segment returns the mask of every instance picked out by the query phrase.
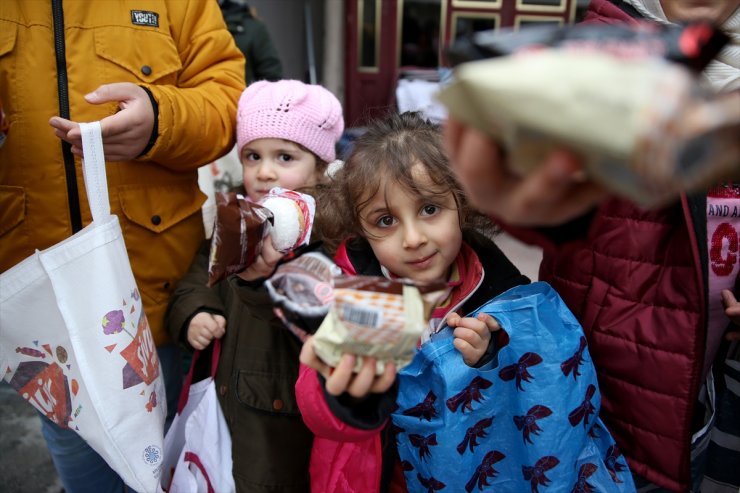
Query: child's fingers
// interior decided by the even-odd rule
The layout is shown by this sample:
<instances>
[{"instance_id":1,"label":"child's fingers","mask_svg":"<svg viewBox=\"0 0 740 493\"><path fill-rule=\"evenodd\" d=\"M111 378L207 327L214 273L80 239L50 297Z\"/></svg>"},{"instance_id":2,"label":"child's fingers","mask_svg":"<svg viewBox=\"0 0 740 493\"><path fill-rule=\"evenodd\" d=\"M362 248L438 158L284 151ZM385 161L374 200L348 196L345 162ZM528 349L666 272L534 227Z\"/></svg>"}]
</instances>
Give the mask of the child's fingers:
<instances>
[{"instance_id":1,"label":"child's fingers","mask_svg":"<svg viewBox=\"0 0 740 493\"><path fill-rule=\"evenodd\" d=\"M225 318L224 323L220 323L215 317L211 325L208 327L211 335L215 338L219 339L222 338L225 333Z\"/></svg>"},{"instance_id":2,"label":"child's fingers","mask_svg":"<svg viewBox=\"0 0 740 493\"><path fill-rule=\"evenodd\" d=\"M202 321L203 328L211 338L220 338L224 335L225 331L225 319L223 316L215 314L207 314L210 316L208 318Z\"/></svg>"},{"instance_id":3,"label":"child's fingers","mask_svg":"<svg viewBox=\"0 0 740 493\"><path fill-rule=\"evenodd\" d=\"M226 326L226 320L224 316L218 314L214 314L214 319L218 326L221 328L225 330Z\"/></svg>"},{"instance_id":4,"label":"child's fingers","mask_svg":"<svg viewBox=\"0 0 740 493\"><path fill-rule=\"evenodd\" d=\"M346 390L353 375L353 369L355 365L355 356L351 354L344 354L336 368L331 373L326 380L326 390L330 395L339 396Z\"/></svg>"},{"instance_id":5,"label":"child's fingers","mask_svg":"<svg viewBox=\"0 0 740 493\"><path fill-rule=\"evenodd\" d=\"M457 327L453 332L454 337L463 340L476 347L482 344L486 345L490 339L490 332L484 323L476 320L479 324L475 324L475 327L467 325Z\"/></svg>"},{"instance_id":6,"label":"child's fingers","mask_svg":"<svg viewBox=\"0 0 740 493\"><path fill-rule=\"evenodd\" d=\"M271 273L271 269L267 266L264 260L260 254L255 259L253 263L243 271L237 274L241 278L247 281L254 281L259 279L264 278Z\"/></svg>"},{"instance_id":7,"label":"child's fingers","mask_svg":"<svg viewBox=\"0 0 740 493\"><path fill-rule=\"evenodd\" d=\"M193 336L189 341L194 349L198 350L202 350L206 348L210 343L212 339L207 333L200 332L196 332Z\"/></svg>"},{"instance_id":8,"label":"child's fingers","mask_svg":"<svg viewBox=\"0 0 740 493\"><path fill-rule=\"evenodd\" d=\"M499 322L495 318L488 314L484 313L479 313L476 318L481 321L484 322L489 332L495 332L501 329Z\"/></svg>"},{"instance_id":9,"label":"child's fingers","mask_svg":"<svg viewBox=\"0 0 740 493\"><path fill-rule=\"evenodd\" d=\"M461 320L461 319L460 315L454 312L453 312L447 317L446 321L447 325L454 328L458 326Z\"/></svg>"},{"instance_id":10,"label":"child's fingers","mask_svg":"<svg viewBox=\"0 0 740 493\"><path fill-rule=\"evenodd\" d=\"M265 240L263 242L260 254L264 261L267 266L273 268L281 260L284 255L278 250L274 246L270 238L270 241Z\"/></svg>"},{"instance_id":11,"label":"child's fingers","mask_svg":"<svg viewBox=\"0 0 740 493\"><path fill-rule=\"evenodd\" d=\"M206 347L199 340L194 337L188 337L188 342L192 348L193 347L196 350L202 350Z\"/></svg>"},{"instance_id":12,"label":"child's fingers","mask_svg":"<svg viewBox=\"0 0 740 493\"><path fill-rule=\"evenodd\" d=\"M488 339L490 335L490 330L485 320L477 317L475 318L468 317L464 317L461 321L460 325L474 331L477 334L483 338Z\"/></svg>"},{"instance_id":13,"label":"child's fingers","mask_svg":"<svg viewBox=\"0 0 740 493\"><path fill-rule=\"evenodd\" d=\"M389 390L394 382L397 374L395 364L391 361L386 361L384 371L380 377L376 377L370 390L370 391L374 393L383 393Z\"/></svg>"},{"instance_id":14,"label":"child's fingers","mask_svg":"<svg viewBox=\"0 0 740 493\"><path fill-rule=\"evenodd\" d=\"M363 397L368 394L374 382L376 369L376 362L375 358L365 357L360 371L356 374L347 388L347 392L352 396L358 398Z\"/></svg>"},{"instance_id":15,"label":"child's fingers","mask_svg":"<svg viewBox=\"0 0 740 493\"><path fill-rule=\"evenodd\" d=\"M485 350L480 350L475 347L468 342L464 340L459 338L454 338L453 343L454 347L461 353L464 362L469 365L475 364L480 358Z\"/></svg>"},{"instance_id":16,"label":"child's fingers","mask_svg":"<svg viewBox=\"0 0 740 493\"><path fill-rule=\"evenodd\" d=\"M309 336L302 346L299 357L299 361L306 366L314 369L321 374L328 378L331 368L318 358L313 347L311 337Z\"/></svg>"}]
</instances>

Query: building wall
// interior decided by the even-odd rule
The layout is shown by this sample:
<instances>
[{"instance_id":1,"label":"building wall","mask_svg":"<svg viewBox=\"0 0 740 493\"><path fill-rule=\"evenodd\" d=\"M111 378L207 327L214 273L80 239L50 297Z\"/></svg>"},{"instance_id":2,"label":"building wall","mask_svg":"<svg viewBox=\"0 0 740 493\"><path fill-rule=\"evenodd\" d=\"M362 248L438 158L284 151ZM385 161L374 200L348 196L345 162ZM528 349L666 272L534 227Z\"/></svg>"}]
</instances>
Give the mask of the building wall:
<instances>
[{"instance_id":1,"label":"building wall","mask_svg":"<svg viewBox=\"0 0 740 493\"><path fill-rule=\"evenodd\" d=\"M257 14L266 24L283 64L285 77L309 82L309 68L305 22L305 5L310 6L313 29L313 50L315 54L317 79L321 83L323 58L323 38L324 0L250 0L249 5L257 9Z\"/></svg>"}]
</instances>

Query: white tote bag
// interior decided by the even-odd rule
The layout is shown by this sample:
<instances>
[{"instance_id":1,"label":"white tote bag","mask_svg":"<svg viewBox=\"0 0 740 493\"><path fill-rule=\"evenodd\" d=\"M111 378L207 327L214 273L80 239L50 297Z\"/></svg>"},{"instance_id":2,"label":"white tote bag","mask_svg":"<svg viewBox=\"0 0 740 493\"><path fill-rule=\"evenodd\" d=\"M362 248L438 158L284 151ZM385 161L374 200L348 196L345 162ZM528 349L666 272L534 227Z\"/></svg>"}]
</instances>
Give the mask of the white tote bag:
<instances>
[{"instance_id":1,"label":"white tote bag","mask_svg":"<svg viewBox=\"0 0 740 493\"><path fill-rule=\"evenodd\" d=\"M43 414L60 426L74 430L117 472L127 485L142 493L158 491L162 460L163 426L166 413L166 400L157 353L129 262L118 218L110 213L100 123L81 124L84 159L84 178L93 221L81 231L44 251L38 251L0 276L0 365L4 378L24 398Z\"/></svg>"},{"instance_id":2,"label":"white tote bag","mask_svg":"<svg viewBox=\"0 0 740 493\"><path fill-rule=\"evenodd\" d=\"M231 437L218 400L214 380L220 356L220 339L213 342L211 365L211 376L192 385L193 372L196 362L200 355L200 350L194 353L190 370L183 386L177 413L164 441L164 471L162 477L162 487L170 493L231 493L235 491L235 486L232 469Z\"/></svg>"}]
</instances>

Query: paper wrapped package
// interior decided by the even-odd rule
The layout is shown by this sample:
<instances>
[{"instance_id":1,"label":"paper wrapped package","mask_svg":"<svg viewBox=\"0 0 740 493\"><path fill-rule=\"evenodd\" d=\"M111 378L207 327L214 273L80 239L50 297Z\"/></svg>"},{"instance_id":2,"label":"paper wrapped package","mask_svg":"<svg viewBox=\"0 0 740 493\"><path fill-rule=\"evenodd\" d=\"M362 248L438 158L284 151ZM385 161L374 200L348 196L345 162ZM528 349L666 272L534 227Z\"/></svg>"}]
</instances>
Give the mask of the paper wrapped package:
<instances>
[{"instance_id":1,"label":"paper wrapped package","mask_svg":"<svg viewBox=\"0 0 740 493\"><path fill-rule=\"evenodd\" d=\"M276 187L269 191L267 195L258 203L271 211L273 215L273 220L266 233L270 235L275 249L285 253L309 242L315 211L315 200L309 195Z\"/></svg>"},{"instance_id":2,"label":"paper wrapped package","mask_svg":"<svg viewBox=\"0 0 740 493\"><path fill-rule=\"evenodd\" d=\"M398 370L409 364L416 352L419 339L427 324L432 309L448 292L446 284L418 287L386 279L382 277L356 276L335 278L333 300L329 312L313 338L314 349L319 358L332 367L336 367L345 352L358 355L355 371L359 371L362 365L362 356L374 357L377 361L376 372L382 374L386 361L393 361Z\"/></svg>"},{"instance_id":3,"label":"paper wrapped package","mask_svg":"<svg viewBox=\"0 0 740 493\"><path fill-rule=\"evenodd\" d=\"M615 192L645 206L661 205L676 197L680 191L699 190L715 181L740 176L740 92L711 96L700 84L697 75L688 68L691 64L672 61L665 57L667 48L659 43L600 42L577 40L569 43L559 42L557 46L533 49L524 41L516 48L524 50L512 55L464 63L456 68L455 81L437 96L455 118L482 131L501 143L507 152L509 165L514 172L524 174L537 165L556 147L568 147L582 154L589 177ZM489 39L489 46L497 45Z\"/></svg>"}]
</instances>

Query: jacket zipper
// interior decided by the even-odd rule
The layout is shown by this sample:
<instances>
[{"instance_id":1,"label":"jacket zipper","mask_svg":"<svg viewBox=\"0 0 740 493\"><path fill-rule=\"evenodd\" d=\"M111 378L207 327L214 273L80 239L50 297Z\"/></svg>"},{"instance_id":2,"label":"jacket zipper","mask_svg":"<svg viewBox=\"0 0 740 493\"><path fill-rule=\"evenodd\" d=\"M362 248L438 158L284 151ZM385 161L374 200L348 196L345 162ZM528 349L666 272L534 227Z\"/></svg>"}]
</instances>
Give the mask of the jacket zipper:
<instances>
[{"instance_id":1,"label":"jacket zipper","mask_svg":"<svg viewBox=\"0 0 740 493\"><path fill-rule=\"evenodd\" d=\"M455 311L463 306L465 302L467 302L478 289L482 285L485 275L485 270L481 265L481 274L475 285L468 292L461 300L450 308L446 313L449 314ZM440 332L446 325L446 315L442 320L437 323L436 327L429 327L432 331L430 334L430 339L433 334Z\"/></svg>"},{"instance_id":2,"label":"jacket zipper","mask_svg":"<svg viewBox=\"0 0 740 493\"><path fill-rule=\"evenodd\" d=\"M52 0L52 6L54 30L54 40L57 70L59 106L59 116L66 119L70 119L68 82L66 66L66 50L64 34L64 18L62 4L62 0ZM71 145L67 142L62 140L61 142L65 173L67 193L71 225L73 234L82 229L82 224L74 156L71 151Z\"/></svg>"}]
</instances>

